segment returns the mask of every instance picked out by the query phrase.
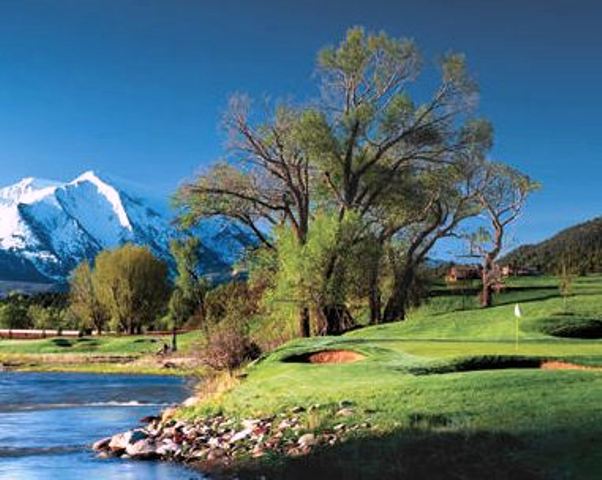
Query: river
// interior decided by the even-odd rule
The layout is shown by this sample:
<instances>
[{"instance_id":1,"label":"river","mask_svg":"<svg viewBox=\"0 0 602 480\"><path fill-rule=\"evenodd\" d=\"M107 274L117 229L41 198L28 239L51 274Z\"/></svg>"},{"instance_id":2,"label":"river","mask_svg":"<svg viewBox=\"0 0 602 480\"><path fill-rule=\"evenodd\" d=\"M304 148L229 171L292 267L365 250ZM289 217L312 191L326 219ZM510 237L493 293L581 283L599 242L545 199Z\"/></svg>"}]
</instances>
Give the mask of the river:
<instances>
[{"instance_id":1,"label":"river","mask_svg":"<svg viewBox=\"0 0 602 480\"><path fill-rule=\"evenodd\" d=\"M106 375L71 373L32 373L0 372L0 480L139 480L202 480L201 475L180 465L160 462L151 462L115 459L97 459L89 447L91 443L101 438L136 426L141 417L157 414L164 406L181 401L190 394L190 386L186 380L178 377L121 375Z\"/></svg>"}]
</instances>

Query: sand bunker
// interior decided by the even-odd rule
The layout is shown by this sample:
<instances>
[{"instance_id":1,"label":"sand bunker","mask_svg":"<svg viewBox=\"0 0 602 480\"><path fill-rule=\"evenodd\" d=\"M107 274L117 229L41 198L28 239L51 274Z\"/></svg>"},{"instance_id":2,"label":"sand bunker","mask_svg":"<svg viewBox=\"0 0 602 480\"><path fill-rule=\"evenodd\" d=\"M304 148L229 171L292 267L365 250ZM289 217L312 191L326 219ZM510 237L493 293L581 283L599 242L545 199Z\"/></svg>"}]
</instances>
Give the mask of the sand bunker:
<instances>
[{"instance_id":1,"label":"sand bunker","mask_svg":"<svg viewBox=\"0 0 602 480\"><path fill-rule=\"evenodd\" d=\"M349 350L323 350L323 351L304 353L305 354L294 355L286 358L282 361L294 363L314 363L318 364L331 363L351 363L365 359L365 355Z\"/></svg>"},{"instance_id":2,"label":"sand bunker","mask_svg":"<svg viewBox=\"0 0 602 480\"><path fill-rule=\"evenodd\" d=\"M591 366L574 364L572 363L560 361L546 361L541 364L540 368L548 370L574 370L597 371L602 371L602 367Z\"/></svg>"}]
</instances>

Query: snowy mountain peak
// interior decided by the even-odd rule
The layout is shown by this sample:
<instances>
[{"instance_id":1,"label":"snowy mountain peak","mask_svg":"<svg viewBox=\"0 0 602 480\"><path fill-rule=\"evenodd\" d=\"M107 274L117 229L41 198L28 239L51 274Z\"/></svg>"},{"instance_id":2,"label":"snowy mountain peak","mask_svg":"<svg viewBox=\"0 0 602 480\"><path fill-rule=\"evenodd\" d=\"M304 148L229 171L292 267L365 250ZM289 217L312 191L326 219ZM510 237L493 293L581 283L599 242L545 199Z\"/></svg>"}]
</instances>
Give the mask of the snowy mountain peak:
<instances>
[{"instance_id":1,"label":"snowy mountain peak","mask_svg":"<svg viewBox=\"0 0 602 480\"><path fill-rule=\"evenodd\" d=\"M137 193L132 194L128 189L92 171L88 171L69 182L59 182L28 177L13 185L0 189L0 280L24 280L44 278L56 281L64 281L75 266L84 259L92 260L100 250L114 248L127 242L148 246L157 256L170 262L169 241L181 235L173 227L166 207L156 208L156 201L147 200ZM197 232L202 240L202 261L205 272L223 274L240 255L244 248L252 243L249 235L238 226L226 220L217 218L203 221Z\"/></svg>"},{"instance_id":2,"label":"snowy mountain peak","mask_svg":"<svg viewBox=\"0 0 602 480\"><path fill-rule=\"evenodd\" d=\"M102 195L110 205L121 226L131 231L133 228L123 205L119 191L109 184L100 179L93 171L87 171L68 184L67 188L74 186L76 187L86 183L93 185L97 189L98 193Z\"/></svg>"},{"instance_id":3,"label":"snowy mountain peak","mask_svg":"<svg viewBox=\"0 0 602 480\"><path fill-rule=\"evenodd\" d=\"M21 203L31 203L45 196L53 193L56 188L63 184L50 180L40 179L32 177L27 177L12 185L4 188L0 188L0 205L15 205Z\"/></svg>"}]
</instances>

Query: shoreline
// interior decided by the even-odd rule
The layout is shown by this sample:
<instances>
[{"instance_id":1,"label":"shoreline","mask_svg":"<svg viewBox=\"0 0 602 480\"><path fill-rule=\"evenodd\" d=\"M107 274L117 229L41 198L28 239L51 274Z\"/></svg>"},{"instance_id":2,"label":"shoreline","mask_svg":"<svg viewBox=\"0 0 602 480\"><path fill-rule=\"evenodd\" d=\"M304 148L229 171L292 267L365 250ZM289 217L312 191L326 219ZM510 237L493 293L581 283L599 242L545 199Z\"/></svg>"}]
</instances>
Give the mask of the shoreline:
<instances>
[{"instance_id":1,"label":"shoreline","mask_svg":"<svg viewBox=\"0 0 602 480\"><path fill-rule=\"evenodd\" d=\"M115 458L175 462L185 465L213 478L229 478L236 475L240 468L253 465L261 469L261 460L276 461L302 457L345 442L349 437L373 428L368 422L358 423L345 421L355 413L351 402L340 402L336 415L340 422L330 428L313 429L306 426L307 418L322 408L318 403L307 408L299 406L288 411L266 416L240 419L222 414L210 414L192 419L185 419L178 416L179 409L196 405L201 401L199 397L191 396L177 407L169 407L156 416L150 416L140 420L146 425L100 439L91 446L99 458Z\"/></svg>"}]
</instances>

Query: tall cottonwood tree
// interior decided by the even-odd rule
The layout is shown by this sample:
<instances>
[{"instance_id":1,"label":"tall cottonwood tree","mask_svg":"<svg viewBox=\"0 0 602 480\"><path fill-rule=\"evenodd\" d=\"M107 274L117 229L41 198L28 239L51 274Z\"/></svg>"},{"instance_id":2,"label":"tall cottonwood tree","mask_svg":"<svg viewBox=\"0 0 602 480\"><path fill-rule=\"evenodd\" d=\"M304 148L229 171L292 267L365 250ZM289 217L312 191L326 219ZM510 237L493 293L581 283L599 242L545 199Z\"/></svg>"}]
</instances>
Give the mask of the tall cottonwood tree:
<instances>
[{"instance_id":1,"label":"tall cottonwood tree","mask_svg":"<svg viewBox=\"0 0 602 480\"><path fill-rule=\"evenodd\" d=\"M464 57L458 54L448 54L440 62L441 80L435 91L426 101L418 102L409 97L408 89L418 78L422 61L415 45L411 41L394 39L384 34L370 35L360 28L353 28L338 46L324 49L318 57L318 69L324 94L320 104L303 117L305 146L320 175L326 202L337 211L341 221L351 212L370 225L385 219L375 236L377 242L385 245L398 235L421 224L416 240L411 241L407 257L410 262L395 275L399 287L394 288L397 293L403 292L410 282L415 263L421 261L437 239L449 234L464 217L466 209L461 205L455 211L439 193L443 190L437 185L435 198L428 198L422 206L403 200L409 196L402 189L413 190L412 180L420 177L422 172L432 175L434 170L445 169L477 151L480 157L490 143L490 135L474 135L475 132L490 133L488 123L472 119L471 112L476 99L477 89L466 68ZM389 320L403 316L404 299L397 295L385 307L385 317ZM339 254L349 248L336 249L326 265L324 275L328 278L334 275L338 264L345 261ZM373 310L372 321L380 321L378 293L374 291L370 294ZM324 305L324 311L336 314L341 311ZM336 331L337 318L326 318ZM378 275L378 269L372 268L372 280Z\"/></svg>"},{"instance_id":2,"label":"tall cottonwood tree","mask_svg":"<svg viewBox=\"0 0 602 480\"><path fill-rule=\"evenodd\" d=\"M177 195L184 223L194 223L204 216L223 215L238 221L250 228L264 246L277 252L278 246L269 229L275 226L290 228L299 247L305 246L316 211L336 219L339 225L333 231L332 242L320 256L318 268L310 271L320 273L318 304L313 309L324 333L340 332L342 322L349 324L344 281L349 277L346 271L357 252L370 252L369 293L373 322L403 318L408 288L416 268L439 239L455 234L459 225L479 208L465 166L483 160L491 144L491 127L487 122L473 118L479 89L468 73L464 57L459 54L445 54L439 62L440 80L431 95L411 97L410 93L419 77L423 61L415 44L409 40L392 38L383 33L370 35L361 28L351 28L340 44L321 51L318 57L318 75L322 96L308 107L301 109L282 104L270 114L259 118L251 116L247 100L239 96L233 98L225 123L231 134L230 156L181 188ZM398 258L390 257L394 272L392 294L383 308L378 287L379 265L401 238L403 247ZM299 306L299 329L302 336L310 333L309 305L303 302Z\"/></svg>"},{"instance_id":3,"label":"tall cottonwood tree","mask_svg":"<svg viewBox=\"0 0 602 480\"><path fill-rule=\"evenodd\" d=\"M432 164L431 168L421 171L417 178L410 179L413 185L404 192L405 197L382 213L380 238L383 243L387 242L397 244L397 248L389 249L389 264L393 279L391 291L381 316L378 312L370 317L373 321L380 320L387 322L405 319L405 310L410 301L409 295L418 268L439 241L446 238L459 236L461 227L466 220L481 213L480 194L486 185L481 174L487 153L492 144L492 128L487 122L476 120L468 123L461 132L463 148L450 157L452 161L441 164Z\"/></svg>"}]
</instances>

